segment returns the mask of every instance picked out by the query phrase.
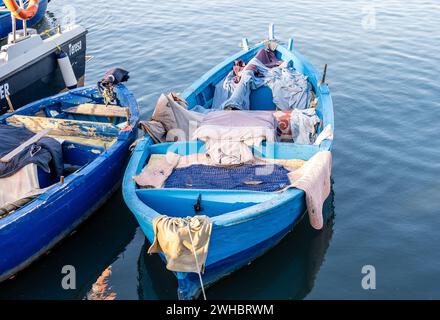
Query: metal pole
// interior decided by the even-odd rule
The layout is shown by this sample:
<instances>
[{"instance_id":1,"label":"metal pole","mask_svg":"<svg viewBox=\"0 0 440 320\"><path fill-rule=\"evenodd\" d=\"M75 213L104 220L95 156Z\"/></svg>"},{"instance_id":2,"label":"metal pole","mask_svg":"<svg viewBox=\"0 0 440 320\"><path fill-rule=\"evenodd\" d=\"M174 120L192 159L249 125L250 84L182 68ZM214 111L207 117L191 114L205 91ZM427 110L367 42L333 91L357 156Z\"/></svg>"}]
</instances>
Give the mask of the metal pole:
<instances>
[{"instance_id":1,"label":"metal pole","mask_svg":"<svg viewBox=\"0 0 440 320\"><path fill-rule=\"evenodd\" d=\"M26 20L22 20L23 26L23 37L26 37L27 35L27 22ZM23 0L19 0L20 7L23 8L24 8L24 5Z\"/></svg>"},{"instance_id":2,"label":"metal pole","mask_svg":"<svg viewBox=\"0 0 440 320\"><path fill-rule=\"evenodd\" d=\"M13 41L11 42L15 43L16 41L16 20L15 16L11 13L11 17L12 27Z\"/></svg>"}]
</instances>

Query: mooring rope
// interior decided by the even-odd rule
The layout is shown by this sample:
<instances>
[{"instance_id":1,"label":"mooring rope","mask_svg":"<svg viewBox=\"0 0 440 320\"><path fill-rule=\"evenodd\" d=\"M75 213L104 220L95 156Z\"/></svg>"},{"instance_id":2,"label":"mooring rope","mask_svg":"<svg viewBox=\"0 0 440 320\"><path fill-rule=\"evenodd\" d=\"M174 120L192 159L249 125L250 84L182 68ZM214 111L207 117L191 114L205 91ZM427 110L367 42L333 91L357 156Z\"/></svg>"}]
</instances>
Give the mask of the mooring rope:
<instances>
[{"instance_id":1,"label":"mooring rope","mask_svg":"<svg viewBox=\"0 0 440 320\"><path fill-rule=\"evenodd\" d=\"M190 222L188 219L188 230L191 243L193 251L193 254L195 258L196 268L197 266L197 272L198 274L201 287L204 300L207 300L206 294L205 293L204 286L200 270L197 256L191 233Z\"/></svg>"}]
</instances>

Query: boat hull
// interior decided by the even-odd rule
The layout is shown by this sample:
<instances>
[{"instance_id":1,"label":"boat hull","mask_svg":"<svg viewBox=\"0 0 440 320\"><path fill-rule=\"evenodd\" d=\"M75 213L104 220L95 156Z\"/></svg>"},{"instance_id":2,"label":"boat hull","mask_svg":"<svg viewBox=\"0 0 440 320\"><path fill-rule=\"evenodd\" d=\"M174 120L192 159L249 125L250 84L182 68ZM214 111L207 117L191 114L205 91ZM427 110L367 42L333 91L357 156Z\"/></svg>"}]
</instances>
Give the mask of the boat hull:
<instances>
[{"instance_id":1,"label":"boat hull","mask_svg":"<svg viewBox=\"0 0 440 320\"><path fill-rule=\"evenodd\" d=\"M18 69L12 73L0 78L0 88L4 89L6 84L14 108L17 109L29 103L58 93L67 89L61 73L55 54L55 49L47 52L22 68ZM68 54L79 86L84 84L86 48L86 36L87 32L85 31L69 39L65 42L61 44L61 48ZM0 97L0 115L6 113L9 109L4 92ZM72 46L82 49L76 50L71 50Z\"/></svg>"},{"instance_id":2,"label":"boat hull","mask_svg":"<svg viewBox=\"0 0 440 320\"><path fill-rule=\"evenodd\" d=\"M238 269L246 265L266 252L278 243L301 219L306 209L304 192L297 189L290 189L272 200L231 213L235 216L230 218L226 215L212 217L213 227L211 235L208 254L204 272L202 276L204 286L207 287ZM136 218L142 230L151 244L154 240L154 231L152 225L151 211L137 196L133 197L135 188L132 178L140 169L148 156L153 145L151 138L146 138L138 144L133 154L124 177L123 190L124 199ZM181 273L177 272L178 286L177 290L179 299L192 299L197 298L201 291L201 286L197 273ZM223 196L228 197L227 192ZM161 259L165 260L163 254Z\"/></svg>"},{"instance_id":3,"label":"boat hull","mask_svg":"<svg viewBox=\"0 0 440 320\"><path fill-rule=\"evenodd\" d=\"M299 191L296 196L289 201L279 206L274 206L261 212L255 212L259 217L229 226L225 226L214 224L211 236L208 254L204 272L202 276L203 284L205 288L210 286L222 278L247 265L254 260L265 253L273 247L290 232L303 216L306 209L304 193ZM178 280L178 287L177 291L179 299L188 300L197 298L201 292L201 284L197 273L182 273L175 273ZM142 217L142 213L133 211L143 231L151 244L153 241L151 224Z\"/></svg>"},{"instance_id":4,"label":"boat hull","mask_svg":"<svg viewBox=\"0 0 440 320\"><path fill-rule=\"evenodd\" d=\"M118 140L105 152L79 171L67 177L63 185L58 184L52 187L46 192L30 203L12 214L0 220L0 281L6 280L29 265L53 247L61 240L67 236L105 202L119 186L129 157L129 147L137 139L137 129L120 133ZM131 113L131 122L135 127L139 119L137 104L133 97L124 86ZM35 108L44 103L44 99L24 108ZM77 90L79 97L86 89ZM47 103L54 103L53 99Z\"/></svg>"},{"instance_id":5,"label":"boat hull","mask_svg":"<svg viewBox=\"0 0 440 320\"><path fill-rule=\"evenodd\" d=\"M210 240L208 254L202 279L204 287L207 287L262 255L278 243L300 221L306 210L305 196L302 190L292 188L280 193L266 193L272 197L264 200L260 194L247 195L250 207L238 208L230 205L244 195L235 190L216 190L216 195L204 196L205 190L192 191L192 199L209 199L211 207L215 206L219 207L219 215L203 213L210 216L213 227ZM151 153L165 154L170 144L166 143L150 146L153 143L151 137L147 137L137 145L124 177L123 192L126 203L135 216L150 243L154 242L154 231L152 225L155 218L161 214L180 216L186 207L181 207L177 210L172 210L171 205L162 205L157 201L153 192L148 192L138 189L132 178L140 173ZM206 73L180 95L188 103L188 110L198 106L209 109L212 105L215 87L231 70L236 60L249 61L264 45L260 44L250 50L246 49L230 57ZM276 53L277 57L292 63L297 71L305 75L313 87L318 102L316 112L324 127L330 125L334 129L333 104L327 84L321 82L322 76L320 72L295 50L278 46ZM332 147L332 140L326 139L319 145L304 145L280 142L272 143L267 142L253 150L264 158L308 160L319 151L330 151ZM200 295L201 285L198 274L175 272L178 282L178 298L183 299L194 299ZM270 91L261 88L250 94L251 110L274 110L273 101ZM178 199L179 195L173 190L164 190L161 202L175 200L179 204L189 204ZM182 146L184 155L202 150L197 146ZM175 142L176 147L167 151L179 150L179 142ZM222 208L231 208L230 212Z\"/></svg>"},{"instance_id":6,"label":"boat hull","mask_svg":"<svg viewBox=\"0 0 440 320\"><path fill-rule=\"evenodd\" d=\"M0 38L3 38L8 36L8 35L12 30L12 24L11 17L9 13L5 13L5 14L0 15ZM40 0L38 10L35 16L27 22L27 26L32 26L40 22L44 16L46 12L48 4L48 0ZM18 30L22 28L23 26L22 20L17 19L16 21ZM3 4L1 1L0 3Z\"/></svg>"},{"instance_id":7,"label":"boat hull","mask_svg":"<svg viewBox=\"0 0 440 320\"><path fill-rule=\"evenodd\" d=\"M302 215L300 213L296 221L271 237L262 242L225 259L207 267L202 277L204 288L206 288L239 269L249 264L256 259L263 255L272 248L276 246L288 233L292 231L297 222L301 220ZM201 293L201 284L198 275L193 273L178 274L178 289L177 291L179 299L184 300L190 300L199 297Z\"/></svg>"}]
</instances>

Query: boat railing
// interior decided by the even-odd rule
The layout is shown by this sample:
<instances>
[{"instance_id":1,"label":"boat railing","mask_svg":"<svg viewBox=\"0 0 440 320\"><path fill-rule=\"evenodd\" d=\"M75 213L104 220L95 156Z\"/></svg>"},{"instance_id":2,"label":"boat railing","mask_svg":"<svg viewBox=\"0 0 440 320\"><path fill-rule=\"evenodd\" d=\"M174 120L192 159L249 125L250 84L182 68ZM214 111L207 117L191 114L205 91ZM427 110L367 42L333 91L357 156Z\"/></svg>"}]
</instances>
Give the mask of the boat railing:
<instances>
[{"instance_id":1,"label":"boat railing","mask_svg":"<svg viewBox=\"0 0 440 320\"><path fill-rule=\"evenodd\" d=\"M17 41L17 30L16 17L11 13L12 33L12 43L16 43ZM19 38L22 40L28 37L27 26L27 21L25 20L22 21L23 29L22 27L23 36ZM19 5L22 9L29 1L30 0L25 1L21 0L19 0Z\"/></svg>"}]
</instances>

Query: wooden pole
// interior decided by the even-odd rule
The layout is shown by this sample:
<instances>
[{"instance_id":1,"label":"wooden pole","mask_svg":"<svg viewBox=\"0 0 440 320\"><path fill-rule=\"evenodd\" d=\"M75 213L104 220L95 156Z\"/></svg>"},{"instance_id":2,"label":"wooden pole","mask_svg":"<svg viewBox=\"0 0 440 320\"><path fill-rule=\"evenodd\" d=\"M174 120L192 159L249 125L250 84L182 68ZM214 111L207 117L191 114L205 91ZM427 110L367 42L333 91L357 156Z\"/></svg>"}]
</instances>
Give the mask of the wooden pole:
<instances>
[{"instance_id":1,"label":"wooden pole","mask_svg":"<svg viewBox=\"0 0 440 320\"><path fill-rule=\"evenodd\" d=\"M129 108L126 108L127 125L128 126L130 126L131 125L130 121L130 117L131 117Z\"/></svg>"},{"instance_id":2,"label":"wooden pole","mask_svg":"<svg viewBox=\"0 0 440 320\"><path fill-rule=\"evenodd\" d=\"M15 111L14 107L13 106L12 102L9 95L6 95L5 97L8 104L9 108L8 112L11 113Z\"/></svg>"},{"instance_id":3,"label":"wooden pole","mask_svg":"<svg viewBox=\"0 0 440 320\"><path fill-rule=\"evenodd\" d=\"M292 51L294 45L293 40L293 38L289 38L287 48L289 51Z\"/></svg>"},{"instance_id":4,"label":"wooden pole","mask_svg":"<svg viewBox=\"0 0 440 320\"><path fill-rule=\"evenodd\" d=\"M323 73L322 78L319 82L319 85L323 84L323 82L324 84L326 79L327 67L329 65L325 64Z\"/></svg>"}]
</instances>

